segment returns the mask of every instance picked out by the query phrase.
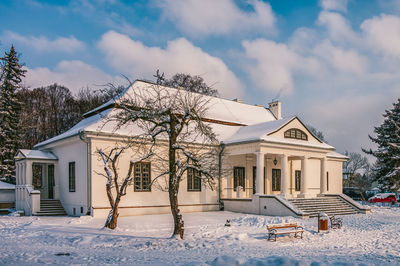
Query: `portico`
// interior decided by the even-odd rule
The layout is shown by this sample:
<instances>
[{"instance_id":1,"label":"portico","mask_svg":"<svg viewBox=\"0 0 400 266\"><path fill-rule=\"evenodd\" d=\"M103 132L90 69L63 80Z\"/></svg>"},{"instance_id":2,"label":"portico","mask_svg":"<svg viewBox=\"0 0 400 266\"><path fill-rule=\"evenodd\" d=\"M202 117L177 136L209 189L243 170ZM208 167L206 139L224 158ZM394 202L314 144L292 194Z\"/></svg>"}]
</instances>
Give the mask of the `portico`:
<instances>
[{"instance_id":1,"label":"portico","mask_svg":"<svg viewBox=\"0 0 400 266\"><path fill-rule=\"evenodd\" d=\"M55 173L58 159L55 155L49 152L30 150L19 150L15 157L16 163L15 162L16 168L16 209L24 210L26 215L30 215L40 211L40 199L59 199L59 181Z\"/></svg>"},{"instance_id":2,"label":"portico","mask_svg":"<svg viewBox=\"0 0 400 266\"><path fill-rule=\"evenodd\" d=\"M303 124L297 117L293 117L246 127L240 130L229 139L225 141L225 167L234 171L225 175L225 186L222 190L222 197L233 198L252 198L254 194L263 195L278 195L283 198L308 198L322 196L328 193L341 193L341 174L340 163L335 163L338 159L330 158L334 148L315 137ZM329 187L329 171L331 180L335 185Z\"/></svg>"},{"instance_id":3,"label":"portico","mask_svg":"<svg viewBox=\"0 0 400 266\"><path fill-rule=\"evenodd\" d=\"M322 195L327 193L327 154L320 154L319 157L286 153L282 154L263 152L258 151L253 153L235 154L232 150L227 159L234 168L244 168L244 177L239 177L243 179L235 183L235 178L238 179L237 172L232 172L231 180L226 180L227 187L224 190L224 196L231 198L238 198L237 188L234 187L235 184L242 187L243 193L238 197L243 198L251 198L254 194L279 195L285 198L308 198Z\"/></svg>"}]
</instances>

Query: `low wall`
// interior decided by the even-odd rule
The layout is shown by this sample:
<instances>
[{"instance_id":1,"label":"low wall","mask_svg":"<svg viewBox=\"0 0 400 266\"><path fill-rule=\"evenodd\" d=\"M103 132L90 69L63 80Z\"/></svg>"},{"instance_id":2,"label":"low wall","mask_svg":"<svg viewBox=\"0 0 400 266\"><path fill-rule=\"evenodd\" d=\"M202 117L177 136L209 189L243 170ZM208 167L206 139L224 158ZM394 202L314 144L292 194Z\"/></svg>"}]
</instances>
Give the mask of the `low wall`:
<instances>
[{"instance_id":1,"label":"low wall","mask_svg":"<svg viewBox=\"0 0 400 266\"><path fill-rule=\"evenodd\" d=\"M15 201L15 189L1 189L0 192L0 203L14 203Z\"/></svg>"},{"instance_id":2,"label":"low wall","mask_svg":"<svg viewBox=\"0 0 400 266\"><path fill-rule=\"evenodd\" d=\"M252 199L222 199L222 200L224 204L224 210L228 211L245 213L254 214L259 214L259 210L258 205L253 202Z\"/></svg>"},{"instance_id":3,"label":"low wall","mask_svg":"<svg viewBox=\"0 0 400 266\"><path fill-rule=\"evenodd\" d=\"M262 215L271 216L291 216L305 218L309 217L285 199L279 196L275 195L259 195L255 194L251 199L222 199L224 206L224 210L228 211L245 213Z\"/></svg>"}]
</instances>

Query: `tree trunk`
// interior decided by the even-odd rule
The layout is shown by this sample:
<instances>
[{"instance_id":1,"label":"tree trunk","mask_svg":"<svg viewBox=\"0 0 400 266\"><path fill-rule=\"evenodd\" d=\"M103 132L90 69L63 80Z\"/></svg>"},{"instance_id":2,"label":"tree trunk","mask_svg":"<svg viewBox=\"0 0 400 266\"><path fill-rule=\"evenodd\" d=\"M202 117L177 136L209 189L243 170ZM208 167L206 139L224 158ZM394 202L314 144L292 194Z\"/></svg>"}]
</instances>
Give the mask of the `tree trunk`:
<instances>
[{"instance_id":1,"label":"tree trunk","mask_svg":"<svg viewBox=\"0 0 400 266\"><path fill-rule=\"evenodd\" d=\"M119 157L115 157L113 161L113 167L114 177L117 177L113 179L114 185L117 188L116 193L115 203L113 197L111 190L112 186L111 185L111 180L110 182L106 184L106 189L108 198L110 203L111 209L108 216L106 220L105 227L109 228L110 229L115 229L117 226L117 222L119 214L118 211L118 207L122 196L126 195L126 188L130 179L131 174L133 170L134 163L131 160L127 176L124 181L120 187L118 185L118 181L117 168L115 164L116 160Z\"/></svg>"},{"instance_id":2,"label":"tree trunk","mask_svg":"<svg viewBox=\"0 0 400 266\"><path fill-rule=\"evenodd\" d=\"M118 211L118 202L115 207L111 210L110 211L109 215L106 221L105 226L106 227L110 229L115 229L117 226L117 222L119 214Z\"/></svg>"},{"instance_id":3,"label":"tree trunk","mask_svg":"<svg viewBox=\"0 0 400 266\"><path fill-rule=\"evenodd\" d=\"M173 189L169 191L169 193L170 203L172 215L173 215L174 223L174 229L173 236L178 236L178 234L181 239L183 239L184 231L184 223L178 207L178 202L177 191L174 190L176 189Z\"/></svg>"},{"instance_id":4,"label":"tree trunk","mask_svg":"<svg viewBox=\"0 0 400 266\"><path fill-rule=\"evenodd\" d=\"M180 211L178 207L178 198L179 184L179 180L176 180L176 151L174 147L177 138L175 130L176 121L172 114L171 119L171 126L170 124L171 131L171 135L169 139L169 195L171 211L173 216L174 222L174 228L173 237L179 235L180 238L183 239L184 231L184 225Z\"/></svg>"}]
</instances>

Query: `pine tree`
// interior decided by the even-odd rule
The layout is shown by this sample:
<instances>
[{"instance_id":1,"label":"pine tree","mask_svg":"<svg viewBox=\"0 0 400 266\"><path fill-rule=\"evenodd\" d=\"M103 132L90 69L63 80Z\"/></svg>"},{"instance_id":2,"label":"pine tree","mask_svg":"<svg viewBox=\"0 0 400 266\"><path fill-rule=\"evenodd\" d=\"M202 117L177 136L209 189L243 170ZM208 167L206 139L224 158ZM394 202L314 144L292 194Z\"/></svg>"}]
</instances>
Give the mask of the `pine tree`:
<instances>
[{"instance_id":1,"label":"pine tree","mask_svg":"<svg viewBox=\"0 0 400 266\"><path fill-rule=\"evenodd\" d=\"M18 130L19 118L21 107L16 95L16 93L19 88L26 71L19 62L19 57L13 45L10 50L4 57L0 58L2 67L1 74L2 79L0 85L0 178L9 182L15 183L15 172L14 157L18 147L19 140L18 135L19 131Z\"/></svg>"},{"instance_id":2,"label":"pine tree","mask_svg":"<svg viewBox=\"0 0 400 266\"><path fill-rule=\"evenodd\" d=\"M393 105L393 109L385 111L384 118L384 122L379 127L375 127L374 132L376 133L376 137L368 136L372 141L377 144L378 148L377 150L363 150L363 151L376 157L376 162L373 167L374 173L375 176L380 185L381 189L386 190L398 190L400 186L400 113L400 97Z\"/></svg>"}]
</instances>

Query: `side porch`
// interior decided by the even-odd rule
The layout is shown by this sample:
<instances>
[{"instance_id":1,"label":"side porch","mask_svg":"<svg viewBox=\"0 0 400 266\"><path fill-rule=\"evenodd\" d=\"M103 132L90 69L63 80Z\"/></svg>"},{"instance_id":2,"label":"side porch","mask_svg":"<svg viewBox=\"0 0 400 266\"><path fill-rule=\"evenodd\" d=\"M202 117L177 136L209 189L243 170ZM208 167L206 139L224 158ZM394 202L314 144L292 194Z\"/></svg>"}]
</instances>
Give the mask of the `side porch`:
<instances>
[{"instance_id":1,"label":"side porch","mask_svg":"<svg viewBox=\"0 0 400 266\"><path fill-rule=\"evenodd\" d=\"M59 200L59 179L56 171L58 159L53 153L34 150L19 150L15 157L16 173L15 204L16 210L20 210L24 211L25 215L66 215L66 214Z\"/></svg>"}]
</instances>

